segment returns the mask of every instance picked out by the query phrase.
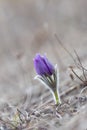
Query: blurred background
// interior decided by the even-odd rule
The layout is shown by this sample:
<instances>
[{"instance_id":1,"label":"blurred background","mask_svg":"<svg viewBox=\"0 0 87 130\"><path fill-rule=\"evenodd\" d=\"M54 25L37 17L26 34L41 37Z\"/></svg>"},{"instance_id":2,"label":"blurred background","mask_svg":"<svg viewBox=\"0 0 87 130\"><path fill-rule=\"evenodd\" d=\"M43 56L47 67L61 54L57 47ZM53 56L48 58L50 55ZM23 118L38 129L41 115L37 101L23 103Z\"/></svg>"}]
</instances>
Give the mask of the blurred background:
<instances>
[{"instance_id":1,"label":"blurred background","mask_svg":"<svg viewBox=\"0 0 87 130\"><path fill-rule=\"evenodd\" d=\"M34 80L34 76L36 75L33 65L33 59L36 53L40 53L42 54L46 53L48 58L51 60L54 65L58 64L59 69L60 73L60 85L64 87L64 85L65 81L70 78L66 75L66 73L68 66L73 64L73 60L72 59L59 44L57 40L54 35L56 33L62 42L71 53L74 54L73 49L74 48L77 52L82 61L86 66L87 46L87 1L85 0L0 0L0 104L6 101L12 101L21 99L22 95L22 94L27 93L29 96L40 91L45 87L40 87L40 83Z\"/></svg>"}]
</instances>

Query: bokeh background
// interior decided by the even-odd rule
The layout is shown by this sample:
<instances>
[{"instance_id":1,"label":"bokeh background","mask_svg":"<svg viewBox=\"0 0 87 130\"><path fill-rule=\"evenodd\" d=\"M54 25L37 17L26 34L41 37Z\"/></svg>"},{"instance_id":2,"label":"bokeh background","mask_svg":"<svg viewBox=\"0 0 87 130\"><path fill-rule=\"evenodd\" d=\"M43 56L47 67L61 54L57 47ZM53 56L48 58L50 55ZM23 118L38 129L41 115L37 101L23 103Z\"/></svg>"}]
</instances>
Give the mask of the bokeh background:
<instances>
[{"instance_id":1,"label":"bokeh background","mask_svg":"<svg viewBox=\"0 0 87 130\"><path fill-rule=\"evenodd\" d=\"M77 52L82 61L86 66L87 46L87 1L85 0L0 0L0 104L4 102L14 102L17 100L21 99L23 94L26 93L31 97L31 95L38 92L43 90L43 87L41 87L39 82L34 80L34 76L36 75L33 65L33 59L36 53L40 53L42 54L46 53L48 57L52 62L54 64L58 64L59 69L60 73L60 86L64 86L64 84L69 78L66 71L67 71L68 66L73 64L73 60L72 59L59 44L57 40L54 35L56 33L62 42L71 53L75 56L73 51L73 47Z\"/></svg>"}]
</instances>

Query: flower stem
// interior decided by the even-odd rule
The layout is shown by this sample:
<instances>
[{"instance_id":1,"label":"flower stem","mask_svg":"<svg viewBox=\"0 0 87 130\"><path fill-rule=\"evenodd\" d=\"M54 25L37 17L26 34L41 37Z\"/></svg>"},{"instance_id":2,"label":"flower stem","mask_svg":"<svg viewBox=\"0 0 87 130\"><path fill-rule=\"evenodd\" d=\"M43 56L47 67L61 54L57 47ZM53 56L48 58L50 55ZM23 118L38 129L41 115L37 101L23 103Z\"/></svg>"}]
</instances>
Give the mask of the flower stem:
<instances>
[{"instance_id":1,"label":"flower stem","mask_svg":"<svg viewBox=\"0 0 87 130\"><path fill-rule=\"evenodd\" d=\"M55 99L57 106L60 102L61 104L60 97L58 91L56 91L54 93Z\"/></svg>"}]
</instances>

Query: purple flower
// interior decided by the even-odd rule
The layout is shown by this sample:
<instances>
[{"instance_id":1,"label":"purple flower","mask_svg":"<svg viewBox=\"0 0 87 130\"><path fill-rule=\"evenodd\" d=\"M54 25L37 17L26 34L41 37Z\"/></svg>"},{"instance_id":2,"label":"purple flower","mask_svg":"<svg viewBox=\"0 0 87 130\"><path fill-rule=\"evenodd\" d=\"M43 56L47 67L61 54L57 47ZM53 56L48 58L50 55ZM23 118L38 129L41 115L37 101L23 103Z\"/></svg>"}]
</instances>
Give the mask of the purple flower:
<instances>
[{"instance_id":1,"label":"purple flower","mask_svg":"<svg viewBox=\"0 0 87 130\"><path fill-rule=\"evenodd\" d=\"M54 66L51 64L45 55L43 56L39 55L41 54L36 54L35 58L34 59L34 64L37 74L42 75L40 76L46 75L44 76L49 76L53 74L55 70Z\"/></svg>"}]
</instances>

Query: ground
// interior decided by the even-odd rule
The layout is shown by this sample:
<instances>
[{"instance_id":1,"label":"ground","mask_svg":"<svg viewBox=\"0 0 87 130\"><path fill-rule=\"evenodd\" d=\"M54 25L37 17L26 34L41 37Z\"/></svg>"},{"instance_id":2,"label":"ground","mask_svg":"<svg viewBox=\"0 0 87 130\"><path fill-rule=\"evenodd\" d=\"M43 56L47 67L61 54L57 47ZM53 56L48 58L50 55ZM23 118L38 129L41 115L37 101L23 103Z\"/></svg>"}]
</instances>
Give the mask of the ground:
<instances>
[{"instance_id":1,"label":"ground","mask_svg":"<svg viewBox=\"0 0 87 130\"><path fill-rule=\"evenodd\" d=\"M86 69L87 61L87 27L87 14L86 16L87 8L87 2L84 0L75 1L77 0L47 0L49 1L43 0L19 0L15 1L9 0L1 0L0 3L0 129L7 130L17 129L30 130L63 130L61 129L70 130L87 130L87 93L86 84L87 70L82 69ZM33 79L36 75L33 64L33 59L36 53L46 54L47 56L54 65L57 64L59 72L59 90L61 98L62 103L57 106L54 103L51 93L45 88L43 84ZM55 36L56 34L64 46L64 47L59 44L59 42ZM64 48L65 47L72 54L75 60L75 62L72 57ZM77 76L71 71L71 67L76 72ZM78 67L78 62L80 65L80 70ZM79 58L75 55L78 54ZM86 76L84 76L84 71ZM79 80L78 76L81 78Z\"/></svg>"}]
</instances>

